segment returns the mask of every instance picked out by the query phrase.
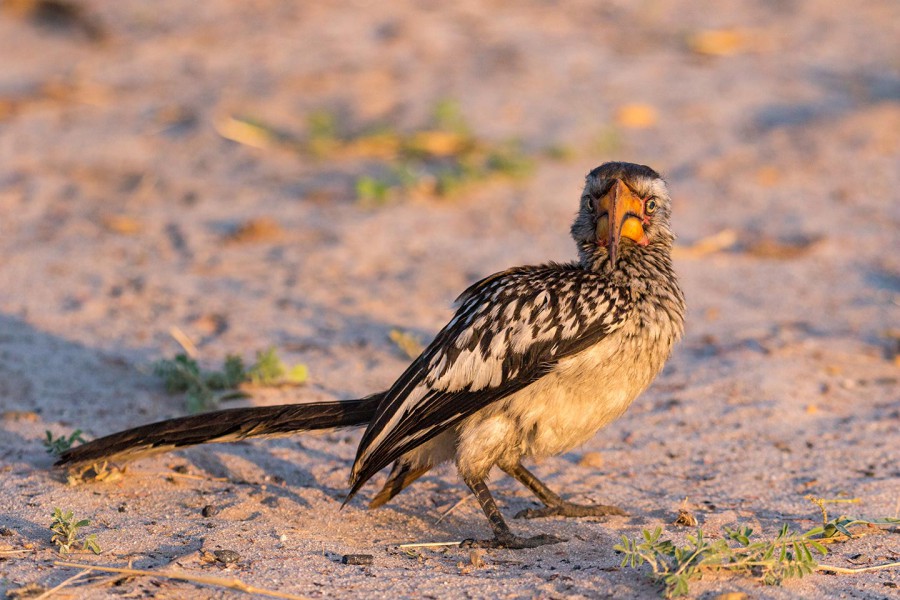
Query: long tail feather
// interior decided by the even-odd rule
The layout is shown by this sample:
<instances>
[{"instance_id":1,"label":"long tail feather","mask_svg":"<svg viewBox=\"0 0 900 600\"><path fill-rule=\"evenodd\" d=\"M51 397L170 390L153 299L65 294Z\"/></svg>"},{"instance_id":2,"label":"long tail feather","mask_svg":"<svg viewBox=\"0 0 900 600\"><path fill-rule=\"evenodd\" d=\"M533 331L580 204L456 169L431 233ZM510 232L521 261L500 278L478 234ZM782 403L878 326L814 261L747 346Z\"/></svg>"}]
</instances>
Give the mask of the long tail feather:
<instances>
[{"instance_id":1,"label":"long tail feather","mask_svg":"<svg viewBox=\"0 0 900 600\"><path fill-rule=\"evenodd\" d=\"M62 453L56 465L70 467L103 461L126 462L140 457L204 443L230 442L252 437L285 435L303 431L365 425L371 420L381 399L381 393L356 400L229 409L161 421L112 434L72 448Z\"/></svg>"},{"instance_id":2,"label":"long tail feather","mask_svg":"<svg viewBox=\"0 0 900 600\"><path fill-rule=\"evenodd\" d=\"M386 503L408 486L431 469L432 465L426 465L413 468L407 464L399 461L395 463L388 478L382 488L372 499L369 504L370 509L378 508Z\"/></svg>"}]
</instances>

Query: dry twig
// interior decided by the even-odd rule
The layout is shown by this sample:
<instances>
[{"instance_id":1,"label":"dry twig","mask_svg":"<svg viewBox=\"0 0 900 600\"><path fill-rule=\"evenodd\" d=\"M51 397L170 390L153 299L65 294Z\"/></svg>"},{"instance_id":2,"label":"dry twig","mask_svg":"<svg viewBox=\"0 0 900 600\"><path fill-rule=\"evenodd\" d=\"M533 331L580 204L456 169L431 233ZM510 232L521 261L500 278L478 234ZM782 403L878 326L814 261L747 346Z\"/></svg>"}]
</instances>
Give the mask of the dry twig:
<instances>
[{"instance_id":1,"label":"dry twig","mask_svg":"<svg viewBox=\"0 0 900 600\"><path fill-rule=\"evenodd\" d=\"M462 541L453 541L449 542L431 542L411 543L399 544L398 547L402 549L424 547L435 547L456 546L460 546L462 543Z\"/></svg>"},{"instance_id":2,"label":"dry twig","mask_svg":"<svg viewBox=\"0 0 900 600\"><path fill-rule=\"evenodd\" d=\"M435 522L436 524L441 522L455 510L473 497L472 495L465 495L452 506L443 513L440 516Z\"/></svg>"},{"instance_id":3,"label":"dry twig","mask_svg":"<svg viewBox=\"0 0 900 600\"><path fill-rule=\"evenodd\" d=\"M90 566L85 566L86 569L65 580L56 586L44 592L35 598L35 600L43 600L49 597L57 591L90 573L92 569Z\"/></svg>"},{"instance_id":4,"label":"dry twig","mask_svg":"<svg viewBox=\"0 0 900 600\"><path fill-rule=\"evenodd\" d=\"M900 567L900 562L894 562L883 564L864 567L850 568L840 567L820 564L815 567L815 570L820 571L832 572L839 574L855 574L882 570L891 568Z\"/></svg>"}]
</instances>

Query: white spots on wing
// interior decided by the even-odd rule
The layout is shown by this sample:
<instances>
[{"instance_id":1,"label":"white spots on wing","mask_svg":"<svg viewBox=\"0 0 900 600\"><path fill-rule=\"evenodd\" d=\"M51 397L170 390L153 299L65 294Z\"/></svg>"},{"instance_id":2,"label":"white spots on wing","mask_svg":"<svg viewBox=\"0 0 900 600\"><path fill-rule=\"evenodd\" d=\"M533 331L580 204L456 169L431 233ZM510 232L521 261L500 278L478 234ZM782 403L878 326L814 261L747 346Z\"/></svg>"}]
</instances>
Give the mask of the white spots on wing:
<instances>
[{"instance_id":1,"label":"white spots on wing","mask_svg":"<svg viewBox=\"0 0 900 600\"><path fill-rule=\"evenodd\" d=\"M417 428L411 431L397 442L397 446L401 446L424 437L431 431L443 424L439 423L430 426Z\"/></svg>"},{"instance_id":2,"label":"white spots on wing","mask_svg":"<svg viewBox=\"0 0 900 600\"><path fill-rule=\"evenodd\" d=\"M507 345L507 336L504 332L500 334L494 335L488 350L491 355L495 357L504 357L507 353L508 350Z\"/></svg>"},{"instance_id":3,"label":"white spots on wing","mask_svg":"<svg viewBox=\"0 0 900 600\"><path fill-rule=\"evenodd\" d=\"M503 318L507 321L512 321L514 317L517 306L515 302L510 302L506 307L503 313Z\"/></svg>"},{"instance_id":4,"label":"white spots on wing","mask_svg":"<svg viewBox=\"0 0 900 600\"><path fill-rule=\"evenodd\" d=\"M534 340L531 334L531 327L529 323L525 322L515 322L511 327L509 338L510 346L513 352L519 354L525 353L533 344Z\"/></svg>"},{"instance_id":5,"label":"white spots on wing","mask_svg":"<svg viewBox=\"0 0 900 600\"><path fill-rule=\"evenodd\" d=\"M495 304L491 309L488 317L490 322L494 322L499 315L501 308L501 304Z\"/></svg>"},{"instance_id":6,"label":"white spots on wing","mask_svg":"<svg viewBox=\"0 0 900 600\"><path fill-rule=\"evenodd\" d=\"M442 352L434 357L429 365L429 372L434 374L441 373L444 369L446 365L447 361L447 353Z\"/></svg>"},{"instance_id":7,"label":"white spots on wing","mask_svg":"<svg viewBox=\"0 0 900 600\"><path fill-rule=\"evenodd\" d=\"M457 331L451 343L453 352L439 350L430 362L425 381L434 389L450 392L465 390L475 391L500 385L519 374L519 368L503 377L503 364L514 357L527 354L538 344L553 343L549 356L556 356L560 349L556 341L576 339L589 329L601 325L608 329L615 326L619 316L613 308L619 300L618 290L595 280L577 281L571 278L548 281L542 273L541 278L524 276L497 279L472 295L451 323ZM481 344L484 335L490 337L489 344ZM525 300L532 290L538 291L532 298Z\"/></svg>"},{"instance_id":8,"label":"white spots on wing","mask_svg":"<svg viewBox=\"0 0 900 600\"><path fill-rule=\"evenodd\" d=\"M489 387L497 387L503 383L503 378L502 359L494 357L488 357L476 368L470 388L472 391L479 390Z\"/></svg>"},{"instance_id":9,"label":"white spots on wing","mask_svg":"<svg viewBox=\"0 0 900 600\"><path fill-rule=\"evenodd\" d=\"M391 390L388 401L396 407L385 425L367 446L361 457L361 464L373 456L397 428L426 417L436 418L437 414L453 414L453 393L499 387L518 378L532 374L538 365L523 361L555 361L564 352L573 350L585 336L599 337L622 326L622 317L630 296L594 274L548 269L504 274L467 294L456 314L442 333L448 343L443 347L434 347L419 363L419 371L410 376L419 384L404 398L404 389ZM390 445L396 448L427 435L430 429L423 433L410 433ZM451 418L434 426L442 430Z\"/></svg>"},{"instance_id":10,"label":"white spots on wing","mask_svg":"<svg viewBox=\"0 0 900 600\"><path fill-rule=\"evenodd\" d=\"M533 315L533 317L536 322L541 324L542 328L547 326L548 324L552 323L552 319L551 319L553 312L551 307L547 306L536 315L537 316Z\"/></svg>"},{"instance_id":11,"label":"white spots on wing","mask_svg":"<svg viewBox=\"0 0 900 600\"><path fill-rule=\"evenodd\" d=\"M473 336L474 331L477 326L476 324L475 326L464 329L456 339L455 346L459 349L466 348L464 347L468 346Z\"/></svg>"},{"instance_id":12,"label":"white spots on wing","mask_svg":"<svg viewBox=\"0 0 900 600\"><path fill-rule=\"evenodd\" d=\"M602 322L605 325L610 327L614 325L619 318L619 316L613 306L607 303L608 304L604 304L604 308Z\"/></svg>"},{"instance_id":13,"label":"white spots on wing","mask_svg":"<svg viewBox=\"0 0 900 600\"><path fill-rule=\"evenodd\" d=\"M561 324L562 329L561 333L561 337L567 339L574 337L579 330L577 318L573 315Z\"/></svg>"},{"instance_id":14,"label":"white spots on wing","mask_svg":"<svg viewBox=\"0 0 900 600\"><path fill-rule=\"evenodd\" d=\"M590 303L586 297L578 297L576 303L575 310L577 314L585 314L589 309Z\"/></svg>"},{"instance_id":15,"label":"white spots on wing","mask_svg":"<svg viewBox=\"0 0 900 600\"><path fill-rule=\"evenodd\" d=\"M535 344L545 342L552 340L556 332L556 328L552 322L546 322L544 327L539 327L535 333L535 328L531 321L521 321L513 324L510 329L509 340L509 345L513 352L517 354L524 354L530 350Z\"/></svg>"},{"instance_id":16,"label":"white spots on wing","mask_svg":"<svg viewBox=\"0 0 900 600\"><path fill-rule=\"evenodd\" d=\"M450 392L455 392L463 390L475 391L500 385L503 381L502 372L503 354L484 356L477 345L474 349L464 349L459 353L454 361L444 373L432 372L428 379L428 383L435 389Z\"/></svg>"}]
</instances>

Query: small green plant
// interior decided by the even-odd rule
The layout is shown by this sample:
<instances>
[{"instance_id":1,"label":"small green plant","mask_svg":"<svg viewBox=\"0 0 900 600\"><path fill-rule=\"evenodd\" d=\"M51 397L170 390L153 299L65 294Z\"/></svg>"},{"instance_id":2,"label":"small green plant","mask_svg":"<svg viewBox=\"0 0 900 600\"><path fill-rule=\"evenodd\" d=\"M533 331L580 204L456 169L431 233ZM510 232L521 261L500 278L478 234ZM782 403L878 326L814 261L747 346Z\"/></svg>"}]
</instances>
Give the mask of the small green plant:
<instances>
[{"instance_id":1,"label":"small green plant","mask_svg":"<svg viewBox=\"0 0 900 600\"><path fill-rule=\"evenodd\" d=\"M533 174L538 158L545 157L560 160L571 158L576 152L570 147L552 145L546 149L528 148L518 140L495 141L478 137L465 118L458 102L446 98L435 103L430 119L414 130L401 130L388 123L374 123L349 130L346 120L328 109L313 111L307 115L305 135L299 136L258 119L244 116L229 116L214 123L218 132L224 138L255 148L280 148L319 160L363 160L366 172L355 179L354 188L357 199L362 206L376 207L398 199L450 197L473 185L502 177L515 180L523 179ZM606 148L616 146L618 137L613 142L598 144Z\"/></svg>"},{"instance_id":2,"label":"small green plant","mask_svg":"<svg viewBox=\"0 0 900 600\"><path fill-rule=\"evenodd\" d=\"M59 554L66 554L71 552L73 547L80 544L82 550L89 550L96 554L100 554L101 550L96 540L96 535L92 534L79 541L79 530L89 525L90 521L86 519L76 521L73 511L63 511L59 508L54 508L50 528L54 533L50 540L59 547Z\"/></svg>"},{"instance_id":3,"label":"small green plant","mask_svg":"<svg viewBox=\"0 0 900 600\"><path fill-rule=\"evenodd\" d=\"M46 437L43 443L48 453L58 456L72 447L75 442L84 443L85 441L81 436L82 430L76 429L71 435L67 437L63 435L59 437L54 437L51 431L45 430Z\"/></svg>"},{"instance_id":4,"label":"small green plant","mask_svg":"<svg viewBox=\"0 0 900 600\"><path fill-rule=\"evenodd\" d=\"M402 132L387 126L374 126L356 134L340 134L335 117L325 111L310 115L306 152L318 158L337 156L363 157L373 161L371 172L358 178L355 183L356 199L365 206L378 206L397 198L412 197L449 197L471 184L499 176L518 179L530 176L536 163L517 139L499 143L480 139L473 134L456 101L442 100L435 105L430 121L425 127L411 132Z\"/></svg>"},{"instance_id":5,"label":"small green plant","mask_svg":"<svg viewBox=\"0 0 900 600\"><path fill-rule=\"evenodd\" d=\"M526 155L522 143L517 140L511 140L494 148L487 154L486 167L488 173L498 173L516 179L520 179L531 175L534 169L534 161Z\"/></svg>"},{"instance_id":6,"label":"small green plant","mask_svg":"<svg viewBox=\"0 0 900 600\"><path fill-rule=\"evenodd\" d=\"M615 126L610 125L599 133L596 137L593 145L593 149L598 155L605 156L619 152L623 146L622 135Z\"/></svg>"},{"instance_id":7,"label":"small green plant","mask_svg":"<svg viewBox=\"0 0 900 600\"><path fill-rule=\"evenodd\" d=\"M800 577L813 572L817 564L812 555L813 550L824 555L827 551L825 546L809 537L809 533L796 535L785 524L774 540L751 542L752 531L748 526L734 530L726 529L726 538L709 542L699 527L696 535L688 535L688 545L679 548L669 540L660 540L662 529L658 527L652 532L642 530L643 540L638 539L630 540L623 536L622 543L614 548L623 554L622 566L638 567L647 561L652 570L652 578L663 586L663 593L666 599L688 594L690 581L701 578L705 572L726 570L730 572L758 576L765 584L774 585L789 577Z\"/></svg>"},{"instance_id":8,"label":"small green plant","mask_svg":"<svg viewBox=\"0 0 900 600\"><path fill-rule=\"evenodd\" d=\"M246 383L262 386L303 383L307 377L306 365L298 365L288 368L283 364L273 347L264 351L257 352L256 360L248 369L239 355L227 355L221 370L203 370L196 360L183 353L177 355L172 359L159 360L154 366L154 373L163 379L167 393L185 393L187 407L190 412L197 412L214 408L223 400L248 396L238 387Z\"/></svg>"},{"instance_id":9,"label":"small green plant","mask_svg":"<svg viewBox=\"0 0 900 600\"><path fill-rule=\"evenodd\" d=\"M334 151L339 145L337 126L337 117L333 114L327 111L317 111L310 114L307 120L308 138L306 146L309 153L316 157L323 157Z\"/></svg>"},{"instance_id":10,"label":"small green plant","mask_svg":"<svg viewBox=\"0 0 900 600\"><path fill-rule=\"evenodd\" d=\"M804 532L794 533L785 523L773 539L756 541L751 539L753 532L751 528L744 526L734 529L725 528L725 538L709 541L699 527L696 535L688 535L688 545L679 547L667 539L662 539L662 529L658 526L654 531L642 530L642 538L630 539L622 536L622 543L613 548L623 555L621 566L635 568L648 563L652 571L650 577L662 587L662 595L667 598L689 594L689 583L709 573L724 572L754 577L766 585L778 585L785 579L803 577L821 568L813 554L826 555L826 544L850 539L854 537L849 528L854 526L877 527L897 525L900 519L890 518L871 520L856 519L840 516ZM825 500L816 503L821 509Z\"/></svg>"},{"instance_id":11,"label":"small green plant","mask_svg":"<svg viewBox=\"0 0 900 600\"><path fill-rule=\"evenodd\" d=\"M432 119L434 126L441 130L452 132L467 136L471 134L471 130L463 114L458 102L450 99L444 99L437 102L432 111Z\"/></svg>"},{"instance_id":12,"label":"small green plant","mask_svg":"<svg viewBox=\"0 0 900 600\"><path fill-rule=\"evenodd\" d=\"M372 206L384 204L388 200L391 189L394 185L390 180L376 178L369 176L362 176L356 180L355 184L357 200L365 205Z\"/></svg>"},{"instance_id":13,"label":"small green plant","mask_svg":"<svg viewBox=\"0 0 900 600\"><path fill-rule=\"evenodd\" d=\"M577 155L577 151L573 147L561 144L553 144L543 149L542 154L549 159L562 162L573 160Z\"/></svg>"},{"instance_id":14,"label":"small green plant","mask_svg":"<svg viewBox=\"0 0 900 600\"><path fill-rule=\"evenodd\" d=\"M284 384L299 384L306 381L308 374L306 366L301 364L288 368L282 361L273 347L256 353L256 362L245 372L245 379L254 385L263 386L270 386Z\"/></svg>"}]
</instances>

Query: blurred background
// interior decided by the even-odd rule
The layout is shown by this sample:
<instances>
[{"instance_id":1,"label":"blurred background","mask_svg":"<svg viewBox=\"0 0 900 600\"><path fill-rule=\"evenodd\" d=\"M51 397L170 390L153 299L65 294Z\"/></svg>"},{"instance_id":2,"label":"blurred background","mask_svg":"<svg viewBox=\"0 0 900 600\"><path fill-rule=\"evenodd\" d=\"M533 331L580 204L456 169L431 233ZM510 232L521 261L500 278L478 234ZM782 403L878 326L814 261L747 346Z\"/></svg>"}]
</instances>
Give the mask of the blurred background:
<instances>
[{"instance_id":1,"label":"blurred background","mask_svg":"<svg viewBox=\"0 0 900 600\"><path fill-rule=\"evenodd\" d=\"M409 361L396 339L425 342L448 320L454 295L482 276L514 265L575 258L568 232L586 172L606 160L646 163L667 177L674 200L677 267L690 304L688 333L659 384L597 443L610 473L637 472L644 491L670 488L671 477L654 470L667 439L691 444L668 456L698 494L764 498L779 510L805 512L801 492L834 493L841 485L826 476L835 464L853 474L852 488L889 513L899 458L886 442L898 433L897 356L900 339L900 48L897 41L900 6L895 0L631 1L434 2L138 1L4 0L0 13L0 407L46 415L13 428L6 455L22 458L45 428L80 426L93 435L185 411L181 401L165 394L146 366L183 349L172 331L192 342L203 365L274 345L287 362L307 365L308 388L278 393L272 401L354 396L387 386ZM744 483L708 477L711 468L739 471L757 451ZM762 492L751 474L772 468L782 477Z\"/></svg>"},{"instance_id":2,"label":"blurred background","mask_svg":"<svg viewBox=\"0 0 900 600\"><path fill-rule=\"evenodd\" d=\"M105 349L151 349L168 336L159 319L191 330L190 319L212 314L193 335L225 334L228 345L258 333L276 342L291 322L295 337L318 339L332 314L374 315L434 329L431 306L444 311L452 294L480 275L514 264L572 257L566 233L585 172L607 159L646 163L668 176L676 201L676 227L685 245L712 237L713 249L765 255L758 267L775 288L789 283L790 266L768 260L804 258L822 242L816 276L796 293L820 294L829 319L843 319L839 306L863 293L883 309L892 306L883 294L897 291L896 243L900 80L895 25L900 7L892 1L841 3L795 0L755 2L488 2L305 3L299 2L99 2L7 0L0 11L0 194L2 261L0 310ZM756 296L772 287L724 289L732 299L759 306ZM270 324L256 324L263 304L281 316ZM723 283L716 277L696 282L706 292ZM306 312L314 303L328 311Z\"/></svg>"},{"instance_id":3,"label":"blurred background","mask_svg":"<svg viewBox=\"0 0 900 600\"><path fill-rule=\"evenodd\" d=\"M454 293L477 277L511 265L574 256L566 233L585 172L607 159L647 163L667 176L676 201L676 225L682 244L710 241L701 250L740 253L728 270L753 269L731 282L703 268L691 298L695 312L714 288L758 310L762 293L778 295L780 312L808 315L801 294L813 294L833 327L845 302L871 299L869 337L875 337L897 291L898 150L900 146L900 58L896 42L897 2L868 0L851 6L825 1L716 2L456 2L337 3L267 2L99 2L7 0L0 11L0 205L3 229L0 310L98 348L155 352L175 323L196 338L226 336L216 344L243 345L247 336L336 341L331 329L358 315L434 330ZM815 277L794 287L792 262L805 258ZM757 274L769 285L740 285ZM747 253L764 261L744 263Z\"/></svg>"}]
</instances>

